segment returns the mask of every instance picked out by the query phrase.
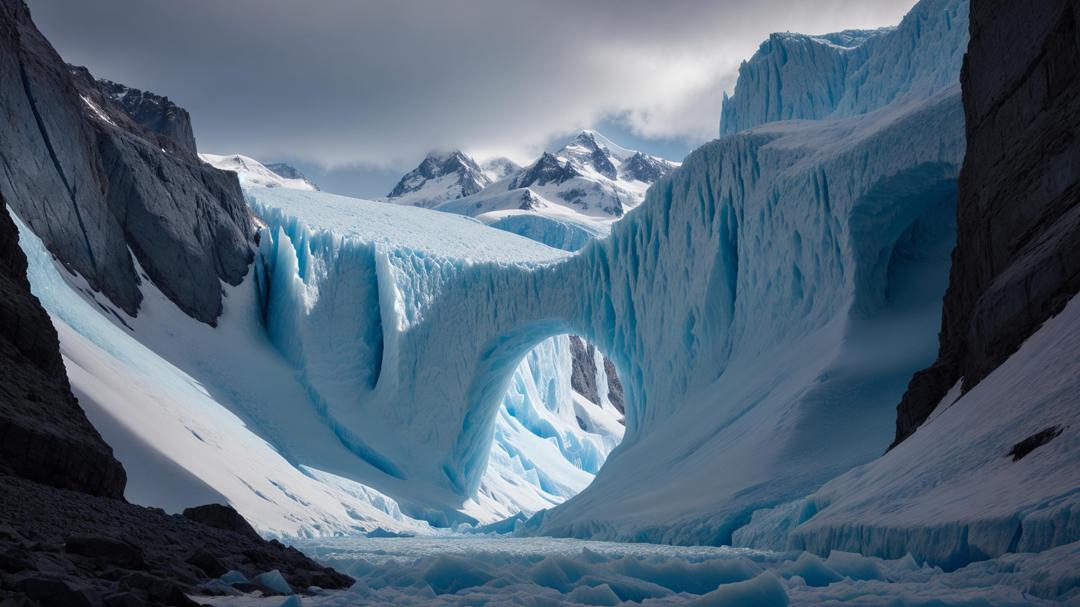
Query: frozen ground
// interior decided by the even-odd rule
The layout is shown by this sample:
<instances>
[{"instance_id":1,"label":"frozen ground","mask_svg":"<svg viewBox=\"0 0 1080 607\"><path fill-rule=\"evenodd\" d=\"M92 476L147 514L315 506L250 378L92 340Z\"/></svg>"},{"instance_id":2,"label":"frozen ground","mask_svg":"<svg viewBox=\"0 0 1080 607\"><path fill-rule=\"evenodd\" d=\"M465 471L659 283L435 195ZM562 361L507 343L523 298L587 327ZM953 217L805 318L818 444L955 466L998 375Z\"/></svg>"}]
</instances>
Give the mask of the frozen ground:
<instances>
[{"instance_id":1,"label":"frozen ground","mask_svg":"<svg viewBox=\"0 0 1080 607\"><path fill-rule=\"evenodd\" d=\"M974 564L950 573L918 563L909 556L892 561L835 551L825 559L807 553L758 551L733 548L683 547L649 544L628 544L551 538L455 537L442 538L336 539L304 541L297 545L305 552L352 575L358 582L348 591L300 597L227 596L211 600L220 606L489 605L618 605L622 604L763 607L790 605L1001 606L1080 604L1080 575L1071 567L1080 557L1080 544L1074 543L1041 554L1018 554Z\"/></svg>"}]
</instances>

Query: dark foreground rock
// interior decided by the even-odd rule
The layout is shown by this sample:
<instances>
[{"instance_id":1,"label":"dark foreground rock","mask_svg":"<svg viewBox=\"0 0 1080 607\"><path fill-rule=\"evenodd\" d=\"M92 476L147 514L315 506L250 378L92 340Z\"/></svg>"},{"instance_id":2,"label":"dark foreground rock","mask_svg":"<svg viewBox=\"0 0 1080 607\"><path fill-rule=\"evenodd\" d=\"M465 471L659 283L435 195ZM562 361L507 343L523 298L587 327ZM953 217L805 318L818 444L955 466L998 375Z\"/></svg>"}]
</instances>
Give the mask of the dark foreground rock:
<instances>
[{"instance_id":1,"label":"dark foreground rock","mask_svg":"<svg viewBox=\"0 0 1080 607\"><path fill-rule=\"evenodd\" d=\"M186 509L181 514L186 518L214 528L232 531L249 537L258 538L258 534L240 514L230 507L218 504L210 504Z\"/></svg>"},{"instance_id":2,"label":"dark foreground rock","mask_svg":"<svg viewBox=\"0 0 1080 607\"><path fill-rule=\"evenodd\" d=\"M18 232L7 212L4 198L0 193L0 371L0 474L11 474L52 485L115 498L122 497L126 479L125 471L108 446L90 423L71 392L60 354L57 334L46 312L32 293L26 275L27 261L18 244Z\"/></svg>"},{"instance_id":3,"label":"dark foreground rock","mask_svg":"<svg viewBox=\"0 0 1080 607\"><path fill-rule=\"evenodd\" d=\"M274 541L267 542L251 534L214 528L181 516L77 492L52 488L9 476L0 476L0 605L6 599L26 596L46 605L192 605L187 595L208 593L207 581L235 570L252 580L251 589L271 590L257 582L257 576L277 569L291 588L300 593L313 586L328 589L341 589L353 583L349 577L315 563L298 551Z\"/></svg>"},{"instance_id":4,"label":"dark foreground rock","mask_svg":"<svg viewBox=\"0 0 1080 607\"><path fill-rule=\"evenodd\" d=\"M912 434L958 380L965 392L985 378L1080 289L1080 26L1080 0L1050 0L1034 3L1020 3L1003 0L972 0L970 18L970 43L961 73L968 148L958 186L958 236L948 290L944 299L939 356L934 365L914 377L898 408L894 446Z\"/></svg>"}]
</instances>

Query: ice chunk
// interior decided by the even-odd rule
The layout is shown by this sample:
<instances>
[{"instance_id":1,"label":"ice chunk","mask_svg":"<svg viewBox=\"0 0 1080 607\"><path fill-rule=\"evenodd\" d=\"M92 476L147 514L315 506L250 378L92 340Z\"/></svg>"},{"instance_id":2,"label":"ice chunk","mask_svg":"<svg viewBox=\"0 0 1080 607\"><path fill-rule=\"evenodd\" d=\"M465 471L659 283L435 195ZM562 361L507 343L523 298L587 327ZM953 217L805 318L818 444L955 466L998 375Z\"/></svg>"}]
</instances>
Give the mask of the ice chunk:
<instances>
[{"instance_id":1,"label":"ice chunk","mask_svg":"<svg viewBox=\"0 0 1080 607\"><path fill-rule=\"evenodd\" d=\"M278 569L275 569L256 576L254 581L269 589L284 595L292 594L293 590Z\"/></svg>"}]
</instances>

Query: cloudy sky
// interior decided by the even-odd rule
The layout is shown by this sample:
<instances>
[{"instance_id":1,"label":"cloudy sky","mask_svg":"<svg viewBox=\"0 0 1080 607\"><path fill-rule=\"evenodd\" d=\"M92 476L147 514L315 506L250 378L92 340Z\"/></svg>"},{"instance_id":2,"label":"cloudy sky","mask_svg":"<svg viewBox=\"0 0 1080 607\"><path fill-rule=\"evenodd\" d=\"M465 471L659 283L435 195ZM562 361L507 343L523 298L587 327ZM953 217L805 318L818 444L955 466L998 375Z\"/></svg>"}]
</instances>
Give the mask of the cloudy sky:
<instances>
[{"instance_id":1,"label":"cloudy sky","mask_svg":"<svg viewBox=\"0 0 1080 607\"><path fill-rule=\"evenodd\" d=\"M733 88L738 66L771 31L821 32L896 24L914 0L187 0L28 0L35 21L67 61L88 66L95 75L167 95L191 112L201 152L242 153L267 161L291 161L330 190L366 196L383 195L403 172L418 163L428 150L461 148L481 158L503 154L524 163L572 131L591 126L626 145L677 160L694 147L715 136L722 93Z\"/></svg>"}]
</instances>

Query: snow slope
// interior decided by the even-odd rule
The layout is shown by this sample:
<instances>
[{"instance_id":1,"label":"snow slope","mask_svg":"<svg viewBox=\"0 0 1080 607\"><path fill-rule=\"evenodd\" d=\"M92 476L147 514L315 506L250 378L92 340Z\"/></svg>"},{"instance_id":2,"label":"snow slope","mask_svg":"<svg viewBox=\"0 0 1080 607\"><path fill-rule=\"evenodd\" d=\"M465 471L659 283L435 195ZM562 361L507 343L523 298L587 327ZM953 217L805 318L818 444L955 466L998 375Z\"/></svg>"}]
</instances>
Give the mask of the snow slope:
<instances>
[{"instance_id":1,"label":"snow slope","mask_svg":"<svg viewBox=\"0 0 1080 607\"><path fill-rule=\"evenodd\" d=\"M200 158L205 162L219 169L236 172L242 187L258 186L263 187L277 187L291 189L311 191L317 191L318 187L301 176L291 178L283 176L259 162L249 157L237 154L229 155L199 154ZM296 174L295 169L291 171Z\"/></svg>"},{"instance_id":2,"label":"snow slope","mask_svg":"<svg viewBox=\"0 0 1080 607\"><path fill-rule=\"evenodd\" d=\"M37 236L15 218L20 230L20 243L29 261L28 275L33 291L52 316L61 340L61 348L71 385L86 413L128 471L127 497L131 502L162 507L171 512L210 502L228 501L262 533L271 536L306 536L359 533L377 528L430 533L427 525L403 516L394 500L370 488L322 470L301 465L290 455L290 438L324 451L323 459L334 459L336 448L327 430L311 423L305 397L288 368L270 348L254 313L256 304L250 279L236 287L226 287L227 306L216 329L185 316L146 279L143 286L145 299L138 318L128 316L86 286L85 281L60 270Z\"/></svg>"},{"instance_id":3,"label":"snow slope","mask_svg":"<svg viewBox=\"0 0 1080 607\"><path fill-rule=\"evenodd\" d=\"M1080 424L1080 389L1080 299L1075 298L1061 313L1049 321L998 369L961 397L957 386L920 430L881 458L837 478L803 500L755 516L750 526L736 533L736 542L747 545L800 548L823 554L835 548L894 559L906 553L949 569L1009 552L1040 552L1076 540L1080 524L1080 442L1074 432L1064 432L1017 460L1009 454L1015 445L1047 428L1062 431Z\"/></svg>"}]
</instances>

